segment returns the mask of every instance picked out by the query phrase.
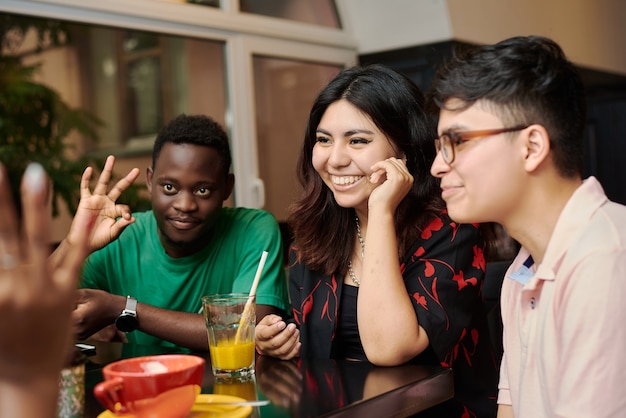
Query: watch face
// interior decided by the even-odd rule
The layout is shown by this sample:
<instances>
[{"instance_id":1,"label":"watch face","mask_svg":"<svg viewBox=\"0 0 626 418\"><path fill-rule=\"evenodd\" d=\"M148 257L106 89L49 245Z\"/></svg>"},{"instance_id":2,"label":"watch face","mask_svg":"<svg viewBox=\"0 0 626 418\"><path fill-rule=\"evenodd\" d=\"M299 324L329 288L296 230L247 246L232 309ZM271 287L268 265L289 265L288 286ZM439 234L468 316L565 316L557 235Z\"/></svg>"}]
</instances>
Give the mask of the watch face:
<instances>
[{"instance_id":1,"label":"watch face","mask_svg":"<svg viewBox=\"0 0 626 418\"><path fill-rule=\"evenodd\" d=\"M136 316L128 314L122 314L116 319L115 324L118 330L125 332L129 332L134 330L137 328L138 322Z\"/></svg>"}]
</instances>

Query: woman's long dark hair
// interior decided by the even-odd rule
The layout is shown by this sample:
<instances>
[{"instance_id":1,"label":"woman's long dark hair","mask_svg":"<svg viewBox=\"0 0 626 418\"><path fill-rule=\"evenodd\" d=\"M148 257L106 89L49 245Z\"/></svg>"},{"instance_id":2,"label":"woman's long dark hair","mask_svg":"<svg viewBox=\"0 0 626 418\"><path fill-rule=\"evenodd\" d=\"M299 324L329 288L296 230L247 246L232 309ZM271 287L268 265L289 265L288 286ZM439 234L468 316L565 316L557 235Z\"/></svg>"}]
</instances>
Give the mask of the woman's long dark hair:
<instances>
[{"instance_id":1,"label":"woman's long dark hair","mask_svg":"<svg viewBox=\"0 0 626 418\"><path fill-rule=\"evenodd\" d=\"M351 208L343 208L337 204L331 191L325 184L312 165L313 148L316 142L316 130L328 106L341 99L345 99L362 112L369 116L378 129L390 139L394 148L405 155L408 170L414 177L413 187L397 208L395 215L395 227L398 240L398 258L402 256L421 231L435 217L440 215L445 206L440 196L439 181L430 174L430 168L436 154L433 140L436 136L434 122L424 110L424 96L420 89L406 77L389 68L379 65L361 66L343 70L322 90L312 107L306 129L303 147L297 166L298 179L303 187L303 194L291 207L289 222L299 260L307 264L310 269L328 274L338 273L345 274L355 244L356 232L355 211Z\"/></svg>"}]
</instances>

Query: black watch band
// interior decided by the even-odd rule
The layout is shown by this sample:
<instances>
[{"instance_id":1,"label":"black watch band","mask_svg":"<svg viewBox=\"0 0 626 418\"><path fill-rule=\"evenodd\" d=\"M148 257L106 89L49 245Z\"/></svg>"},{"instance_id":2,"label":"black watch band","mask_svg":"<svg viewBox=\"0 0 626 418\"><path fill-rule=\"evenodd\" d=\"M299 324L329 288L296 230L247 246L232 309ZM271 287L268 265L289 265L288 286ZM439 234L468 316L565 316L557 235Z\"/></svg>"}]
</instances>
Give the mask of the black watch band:
<instances>
[{"instance_id":1,"label":"black watch band","mask_svg":"<svg viewBox=\"0 0 626 418\"><path fill-rule=\"evenodd\" d=\"M125 308L117 318L115 322L117 329L123 332L129 332L133 331L138 328L138 321L136 309L137 309L137 300L131 296L127 296Z\"/></svg>"}]
</instances>

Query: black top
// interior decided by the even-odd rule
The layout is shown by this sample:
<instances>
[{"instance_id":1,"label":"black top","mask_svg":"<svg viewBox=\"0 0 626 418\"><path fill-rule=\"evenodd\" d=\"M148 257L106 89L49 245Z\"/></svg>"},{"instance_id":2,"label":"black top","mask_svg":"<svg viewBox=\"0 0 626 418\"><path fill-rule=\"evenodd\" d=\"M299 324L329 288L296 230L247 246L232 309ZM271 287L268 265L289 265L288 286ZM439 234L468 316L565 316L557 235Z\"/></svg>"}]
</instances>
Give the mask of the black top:
<instances>
[{"instance_id":1,"label":"black top","mask_svg":"<svg viewBox=\"0 0 626 418\"><path fill-rule=\"evenodd\" d=\"M354 360L367 361L367 358L363 348L358 330L357 317L357 306L358 288L350 285L344 285L339 306L339 317L337 324L336 336L332 344L331 353L331 358L348 359Z\"/></svg>"}]
</instances>

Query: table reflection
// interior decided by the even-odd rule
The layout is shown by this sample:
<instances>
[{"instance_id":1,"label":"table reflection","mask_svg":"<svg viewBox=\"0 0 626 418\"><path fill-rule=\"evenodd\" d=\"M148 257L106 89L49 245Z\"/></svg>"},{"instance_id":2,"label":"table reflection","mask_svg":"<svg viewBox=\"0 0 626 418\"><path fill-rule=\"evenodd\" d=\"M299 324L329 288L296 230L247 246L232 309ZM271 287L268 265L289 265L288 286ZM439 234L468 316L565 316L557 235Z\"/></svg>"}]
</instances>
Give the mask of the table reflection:
<instances>
[{"instance_id":1,"label":"table reflection","mask_svg":"<svg viewBox=\"0 0 626 418\"><path fill-rule=\"evenodd\" d=\"M452 382L452 373L449 369L411 364L395 367L377 367L365 362L327 359L283 361L261 355L257 360L257 380L259 391L276 405L288 410L290 417L347 416L360 416L365 413L369 416L409 416L453 397Z\"/></svg>"},{"instance_id":2,"label":"table reflection","mask_svg":"<svg viewBox=\"0 0 626 418\"><path fill-rule=\"evenodd\" d=\"M90 357L86 367L86 393L85 418L97 417L104 409L93 395L93 387L102 380L101 370L104 365L119 359L148 355L186 352L204 357L207 362L203 379L202 392L235 396L249 400L271 400L269 405L253 408L252 417L295 418L357 416L392 416L396 417L411 416L453 398L453 386L452 371L446 368L408 364L396 367L377 367L368 363L336 360L303 360L284 361L259 355L256 360L256 375L246 379L215 379L211 370L209 353L196 353L168 347L95 342L97 355Z\"/></svg>"}]
</instances>

